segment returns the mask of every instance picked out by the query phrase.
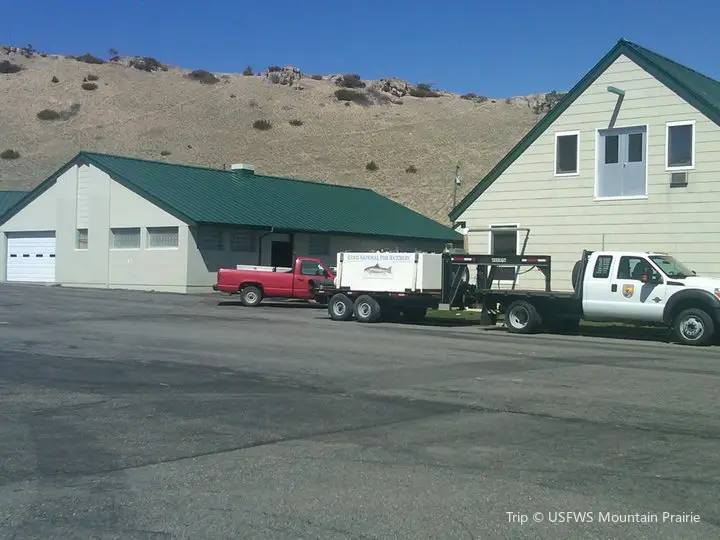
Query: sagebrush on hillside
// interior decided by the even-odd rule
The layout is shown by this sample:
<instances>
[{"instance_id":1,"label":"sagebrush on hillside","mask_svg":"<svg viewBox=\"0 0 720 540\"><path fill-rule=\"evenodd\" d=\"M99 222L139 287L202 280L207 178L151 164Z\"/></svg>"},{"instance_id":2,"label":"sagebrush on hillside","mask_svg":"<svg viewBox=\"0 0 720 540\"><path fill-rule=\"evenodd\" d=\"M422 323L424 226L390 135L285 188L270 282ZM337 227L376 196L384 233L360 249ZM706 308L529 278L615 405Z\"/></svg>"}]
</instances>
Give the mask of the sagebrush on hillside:
<instances>
[{"instance_id":1,"label":"sagebrush on hillside","mask_svg":"<svg viewBox=\"0 0 720 540\"><path fill-rule=\"evenodd\" d=\"M260 173L370 188L438 221L446 222L452 201L456 164L461 163L464 181L457 194L460 198L509 150L551 104L543 98L507 103L482 97L482 90L465 98L426 85L407 83L398 79L366 80L348 69L347 73L312 75L289 67L269 66L270 73L294 76L292 84L269 84L265 72L255 75L249 66L236 75L177 69L150 57L112 57L88 53L74 58L0 48L0 63L6 72L0 75L0 141L22 157L3 160L0 169L0 190L34 187L82 149L221 168L232 163L251 163ZM90 72L103 85L91 91Z\"/></svg>"}]
</instances>

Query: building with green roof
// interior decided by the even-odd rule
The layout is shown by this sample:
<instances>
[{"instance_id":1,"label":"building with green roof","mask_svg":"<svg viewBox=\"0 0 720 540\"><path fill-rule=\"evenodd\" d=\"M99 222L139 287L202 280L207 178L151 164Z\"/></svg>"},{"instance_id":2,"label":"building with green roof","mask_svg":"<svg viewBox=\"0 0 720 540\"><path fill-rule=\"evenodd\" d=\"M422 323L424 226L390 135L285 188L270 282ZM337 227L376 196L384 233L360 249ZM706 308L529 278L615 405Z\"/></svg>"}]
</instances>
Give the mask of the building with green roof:
<instances>
[{"instance_id":1,"label":"building with green roof","mask_svg":"<svg viewBox=\"0 0 720 540\"><path fill-rule=\"evenodd\" d=\"M640 45L621 39L517 144L450 212L451 221L468 229L467 250L477 253L512 254L524 249L526 254L546 254L553 257L553 288L571 290L571 272L583 249L598 250L668 251L700 273L720 276L720 109L720 82ZM516 286L524 288L544 285L538 271L519 275ZM509 273L503 287L512 285L512 268Z\"/></svg>"},{"instance_id":2,"label":"building with green roof","mask_svg":"<svg viewBox=\"0 0 720 540\"><path fill-rule=\"evenodd\" d=\"M7 281L58 283L62 285L184 292L211 292L218 268L243 264L291 266L295 256L316 257L332 267L339 251L386 249L440 251L449 243L462 246L463 235L370 190L256 174L252 167L240 164L223 170L88 152L81 152L33 190L11 202L0 216L0 277Z\"/></svg>"}]
</instances>

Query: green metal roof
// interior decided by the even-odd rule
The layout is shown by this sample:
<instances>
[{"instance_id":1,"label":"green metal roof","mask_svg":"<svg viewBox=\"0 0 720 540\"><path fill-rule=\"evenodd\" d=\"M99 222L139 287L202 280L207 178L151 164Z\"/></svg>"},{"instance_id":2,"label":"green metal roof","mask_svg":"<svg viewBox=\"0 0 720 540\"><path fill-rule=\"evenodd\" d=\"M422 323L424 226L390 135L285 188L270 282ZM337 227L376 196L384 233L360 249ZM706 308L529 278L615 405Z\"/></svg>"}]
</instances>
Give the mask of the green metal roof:
<instances>
[{"instance_id":1,"label":"green metal roof","mask_svg":"<svg viewBox=\"0 0 720 540\"><path fill-rule=\"evenodd\" d=\"M661 55L632 42L621 39L518 143L450 212L449 217L454 221L491 186L494 181L547 129L620 55L625 55L720 127L720 82L715 80Z\"/></svg>"},{"instance_id":2,"label":"green metal roof","mask_svg":"<svg viewBox=\"0 0 720 540\"><path fill-rule=\"evenodd\" d=\"M27 191L0 191L0 216L3 216L4 214L24 197L29 194Z\"/></svg>"},{"instance_id":3,"label":"green metal roof","mask_svg":"<svg viewBox=\"0 0 720 540\"><path fill-rule=\"evenodd\" d=\"M317 232L356 235L370 235L387 237L457 241L463 237L451 228L428 218L368 189L349 187L261 175L243 170L226 170L153 161L98 153L80 152L76 157L35 189L25 202L27 204L50 186L60 174L76 163L89 163L108 173L113 179L188 224L218 224L267 229L273 228L277 231ZM0 223L10 217L4 216ZM13 214L21 209L16 207Z\"/></svg>"}]
</instances>

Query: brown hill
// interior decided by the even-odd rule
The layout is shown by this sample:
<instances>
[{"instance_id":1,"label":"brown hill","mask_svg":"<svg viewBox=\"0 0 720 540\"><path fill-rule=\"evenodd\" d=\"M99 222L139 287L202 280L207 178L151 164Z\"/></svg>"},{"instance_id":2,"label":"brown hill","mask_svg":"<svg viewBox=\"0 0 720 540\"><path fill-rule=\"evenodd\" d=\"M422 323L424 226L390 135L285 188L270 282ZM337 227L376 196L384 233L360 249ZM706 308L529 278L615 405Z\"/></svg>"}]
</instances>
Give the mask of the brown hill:
<instances>
[{"instance_id":1,"label":"brown hill","mask_svg":"<svg viewBox=\"0 0 720 540\"><path fill-rule=\"evenodd\" d=\"M351 76L301 74L296 68L274 68L259 75L215 74L178 69L147 59L117 57L105 62L88 55L76 58L2 47L0 57L0 190L33 187L81 149L218 167L234 163L251 163L259 173L369 187L443 223L452 205L455 166L460 163L463 184L458 191L458 200L502 157L538 119L548 98L544 93L527 98L493 99L434 91L395 80L363 81Z\"/></svg>"}]
</instances>

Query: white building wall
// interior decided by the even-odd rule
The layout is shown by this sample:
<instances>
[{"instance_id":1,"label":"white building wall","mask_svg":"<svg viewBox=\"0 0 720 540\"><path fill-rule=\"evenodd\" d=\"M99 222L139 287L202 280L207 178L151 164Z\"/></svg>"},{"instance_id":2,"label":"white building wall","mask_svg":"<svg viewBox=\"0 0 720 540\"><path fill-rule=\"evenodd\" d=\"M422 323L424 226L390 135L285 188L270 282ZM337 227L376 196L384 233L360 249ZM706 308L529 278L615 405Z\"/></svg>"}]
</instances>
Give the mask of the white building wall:
<instances>
[{"instance_id":1,"label":"white building wall","mask_svg":"<svg viewBox=\"0 0 720 540\"><path fill-rule=\"evenodd\" d=\"M111 179L107 174L91 165L72 167L58 178L54 185L0 227L0 232L52 230L56 231L56 281L65 286L116 288L178 292L186 292L187 246L187 226L181 221ZM147 227L178 226L178 248L150 249L147 244ZM110 230L115 227L140 227L141 248L116 250L110 247ZM78 249L77 228L88 229L88 249ZM0 257L4 277L6 261L6 241L4 233Z\"/></svg>"},{"instance_id":2,"label":"white building wall","mask_svg":"<svg viewBox=\"0 0 720 540\"><path fill-rule=\"evenodd\" d=\"M458 218L472 228L486 228L492 225L514 224L531 229L525 254L547 254L553 257L553 288L571 290L571 267L584 249L658 250L671 252L699 273L720 276L720 250L716 239L720 236L720 128L625 56L621 56ZM610 127L618 96L606 90L609 85L626 91L614 127L647 126L648 193L646 198L622 200L595 200L596 156L596 130ZM670 188L670 173L665 170L666 122L695 121L695 164L686 187ZM554 177L555 132L579 130L579 175ZM489 253L489 232L469 234L469 251L476 253ZM523 288L542 287L541 273L533 271L520 277L517 284Z\"/></svg>"}]
</instances>

